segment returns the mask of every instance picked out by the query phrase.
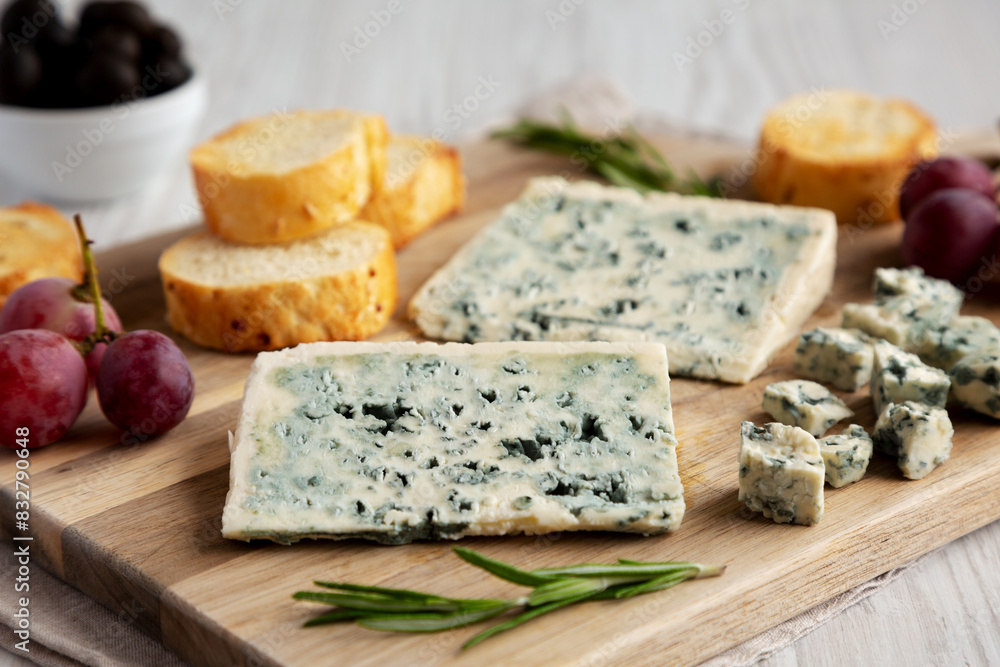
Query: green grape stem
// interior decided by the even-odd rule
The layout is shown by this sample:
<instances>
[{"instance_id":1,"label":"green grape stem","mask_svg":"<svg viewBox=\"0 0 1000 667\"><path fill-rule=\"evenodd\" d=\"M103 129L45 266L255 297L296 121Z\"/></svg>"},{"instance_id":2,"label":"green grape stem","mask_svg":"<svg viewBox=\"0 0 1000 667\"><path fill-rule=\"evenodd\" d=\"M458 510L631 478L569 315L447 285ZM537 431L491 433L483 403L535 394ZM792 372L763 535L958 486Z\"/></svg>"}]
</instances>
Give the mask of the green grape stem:
<instances>
[{"instance_id":1,"label":"green grape stem","mask_svg":"<svg viewBox=\"0 0 1000 667\"><path fill-rule=\"evenodd\" d=\"M118 335L107 328L104 317L101 293L98 278L98 272L91 248L93 242L87 237L82 218L79 214L74 214L74 221L81 246L81 250L84 266L84 280L74 291L75 295L93 303L95 311L95 331L78 345L84 357L100 343L110 343Z\"/></svg>"}]
</instances>

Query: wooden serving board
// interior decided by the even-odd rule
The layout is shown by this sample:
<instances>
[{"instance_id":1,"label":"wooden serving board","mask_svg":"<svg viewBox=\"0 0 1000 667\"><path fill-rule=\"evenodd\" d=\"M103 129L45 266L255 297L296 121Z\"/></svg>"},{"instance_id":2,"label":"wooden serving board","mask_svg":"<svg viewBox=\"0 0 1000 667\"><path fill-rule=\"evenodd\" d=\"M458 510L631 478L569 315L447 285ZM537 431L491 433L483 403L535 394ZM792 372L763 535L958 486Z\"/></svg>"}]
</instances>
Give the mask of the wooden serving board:
<instances>
[{"instance_id":1,"label":"wooden serving board","mask_svg":"<svg viewBox=\"0 0 1000 667\"><path fill-rule=\"evenodd\" d=\"M290 594L322 579L416 588L458 597L518 595L520 590L461 563L444 541L392 547L359 541L309 542L291 546L231 542L220 537L221 514L228 485L227 429L233 430L251 355L231 356L198 348L175 336L196 372L196 398L187 420L161 439L129 447L99 413L94 398L65 440L30 454L32 560L112 609L123 613L186 660L197 665L630 664L694 664L880 574L1000 517L1000 423L962 411L953 411L956 433L951 460L922 481L905 481L891 462L877 458L862 482L826 492L826 516L814 527L778 525L748 511L736 500L740 420L768 421L759 403L766 384L793 377L790 345L764 374L744 387L675 378L672 386L680 468L688 510L678 533L653 538L601 533L466 539L462 544L528 569L582 561L689 560L728 565L726 575L626 601L590 603L548 615L462 653L459 645L483 626L430 635L394 635L343 625L304 629L300 626L318 610L314 605L291 601ZM404 318L405 304L418 286L507 201L515 197L530 176L560 172L573 177L569 162L481 142L463 150L470 191L467 212L425 234L400 254L400 307L395 320L376 340L408 339L417 332ZM175 233L105 253L99 260L113 294L113 303L128 327L166 330L155 259ZM870 300L869 284L874 267L898 264L899 224L841 231L835 289L807 325L837 325L842 303ZM673 163L711 173L750 163L751 150L716 138L689 138L658 141ZM5 534L13 533L15 455L0 451L0 513ZM844 397L868 430L875 420L866 390ZM963 311L1000 321L999 303L977 294ZM994 151L976 138L970 146Z\"/></svg>"}]
</instances>

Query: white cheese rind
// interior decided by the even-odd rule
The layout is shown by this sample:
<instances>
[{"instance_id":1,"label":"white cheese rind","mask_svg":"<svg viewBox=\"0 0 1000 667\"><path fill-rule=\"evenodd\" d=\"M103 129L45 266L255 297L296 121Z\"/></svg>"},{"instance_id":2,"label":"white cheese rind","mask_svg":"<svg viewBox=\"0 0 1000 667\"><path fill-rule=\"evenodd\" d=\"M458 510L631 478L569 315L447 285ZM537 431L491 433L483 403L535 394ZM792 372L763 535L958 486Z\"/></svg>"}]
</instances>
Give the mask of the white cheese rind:
<instances>
[{"instance_id":1,"label":"white cheese rind","mask_svg":"<svg viewBox=\"0 0 1000 667\"><path fill-rule=\"evenodd\" d=\"M948 374L940 370L926 365L915 354L909 353L885 341L877 341L874 346L874 359L870 390L876 414L881 414L888 404L912 401L934 407L942 408L946 406L951 384Z\"/></svg>"},{"instance_id":2,"label":"white cheese rind","mask_svg":"<svg viewBox=\"0 0 1000 667\"><path fill-rule=\"evenodd\" d=\"M571 184L559 178L534 179L520 199L505 207L498 220L481 231L421 288L410 304L410 315L427 337L451 340L574 340L659 341L667 346L671 374L745 383L761 372L775 353L791 339L830 290L836 257L836 223L829 211L653 193L644 197L632 190L582 182Z\"/></svg>"},{"instance_id":3,"label":"white cheese rind","mask_svg":"<svg viewBox=\"0 0 1000 667\"><path fill-rule=\"evenodd\" d=\"M952 396L959 404L994 418L1000 418L1000 347L994 345L962 359L955 364L949 373L951 380Z\"/></svg>"},{"instance_id":4,"label":"white cheese rind","mask_svg":"<svg viewBox=\"0 0 1000 667\"><path fill-rule=\"evenodd\" d=\"M871 338L861 330L836 328L818 328L802 333L796 346L795 359L795 371L803 377L828 383L844 391L855 391L870 382L872 367L872 347Z\"/></svg>"},{"instance_id":5,"label":"white cheese rind","mask_svg":"<svg viewBox=\"0 0 1000 667\"><path fill-rule=\"evenodd\" d=\"M839 488L851 483L859 481L865 475L873 453L873 441L861 425L851 424L840 435L833 435L817 439L825 465L825 480L832 488Z\"/></svg>"},{"instance_id":6,"label":"white cheese rind","mask_svg":"<svg viewBox=\"0 0 1000 667\"><path fill-rule=\"evenodd\" d=\"M775 419L783 424L802 428L815 437L821 436L836 423L854 414L843 401L820 384L805 380L790 380L773 383L767 386L763 394L762 408Z\"/></svg>"},{"instance_id":7,"label":"white cheese rind","mask_svg":"<svg viewBox=\"0 0 1000 667\"><path fill-rule=\"evenodd\" d=\"M923 478L949 458L952 446L953 428L946 410L908 401L900 404L889 404L879 417L872 434L873 443L876 450L895 459L905 478L916 480Z\"/></svg>"},{"instance_id":8,"label":"white cheese rind","mask_svg":"<svg viewBox=\"0 0 1000 667\"><path fill-rule=\"evenodd\" d=\"M756 427L752 422L744 421L741 428L740 466L739 475L739 500L745 502L749 509L759 512L778 523L795 523L803 525L813 525L821 520L824 509L823 490L825 467L818 443L814 437L800 428L774 423L767 424L763 427Z\"/></svg>"},{"instance_id":9,"label":"white cheese rind","mask_svg":"<svg viewBox=\"0 0 1000 667\"><path fill-rule=\"evenodd\" d=\"M665 351L660 344L518 342L474 345L419 343L315 343L258 355L250 373L232 451L230 489L223 516L223 536L238 539L264 538L286 543L307 537L358 537L396 544L418 539L578 530L607 530L654 534L677 529L685 511L678 472Z\"/></svg>"}]
</instances>

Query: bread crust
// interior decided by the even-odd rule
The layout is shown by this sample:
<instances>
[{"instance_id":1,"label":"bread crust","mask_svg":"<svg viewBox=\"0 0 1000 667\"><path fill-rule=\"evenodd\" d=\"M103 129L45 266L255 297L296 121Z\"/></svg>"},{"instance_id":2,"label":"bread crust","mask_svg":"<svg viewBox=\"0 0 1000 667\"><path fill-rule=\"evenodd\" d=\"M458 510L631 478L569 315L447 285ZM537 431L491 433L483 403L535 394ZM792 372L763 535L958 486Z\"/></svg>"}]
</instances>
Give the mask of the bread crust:
<instances>
[{"instance_id":1,"label":"bread crust","mask_svg":"<svg viewBox=\"0 0 1000 667\"><path fill-rule=\"evenodd\" d=\"M64 277L78 282L82 281L83 267L78 240L72 223L53 207L35 202L26 201L14 206L0 208L0 309L5 302L8 295L23 284L46 277Z\"/></svg>"},{"instance_id":2,"label":"bread crust","mask_svg":"<svg viewBox=\"0 0 1000 667\"><path fill-rule=\"evenodd\" d=\"M196 189L209 228L217 235L231 241L249 244L279 243L307 237L356 217L365 203L380 186L385 173L387 130L383 117L342 111L314 112L301 111L290 114L251 119L238 124L193 149L189 156ZM261 170L232 155L235 141L239 155L253 155L271 141L281 141L281 128L301 120L323 115L354 119L351 131L339 148L312 163L290 170Z\"/></svg>"},{"instance_id":3,"label":"bread crust","mask_svg":"<svg viewBox=\"0 0 1000 667\"><path fill-rule=\"evenodd\" d=\"M389 144L414 156L410 159L404 158L401 164L390 164L380 189L365 206L360 217L385 227L391 233L396 249L402 248L417 236L445 218L461 210L465 200L465 179L462 173L460 153L453 147L425 138L402 136L393 136Z\"/></svg>"},{"instance_id":4,"label":"bread crust","mask_svg":"<svg viewBox=\"0 0 1000 667\"><path fill-rule=\"evenodd\" d=\"M789 130L789 101L772 110L765 118L758 145L759 164L754 179L754 185L761 199L770 203L824 208L834 212L839 224L867 224L888 222L899 219L898 190L909 171L920 161L932 158L939 152L935 123L915 106L903 100L889 99L874 102L911 125L912 131L890 137L883 137L878 151L844 155L843 138L825 128L816 128L814 145L806 146L799 141L809 122L808 118L797 121L795 130ZM823 154L823 146L837 147L836 154ZM836 91L827 94L834 97L858 94ZM843 124L848 127L853 119L844 116Z\"/></svg>"},{"instance_id":5,"label":"bread crust","mask_svg":"<svg viewBox=\"0 0 1000 667\"><path fill-rule=\"evenodd\" d=\"M370 223L352 223L378 229L382 236L379 251L365 262L339 274L280 280L242 285L212 285L181 275L176 271L177 257L188 244L198 243L205 231L183 238L163 252L159 262L167 309L166 319L172 328L199 345L228 352L276 350L306 342L365 339L381 330L391 318L397 302L397 276L394 252L388 234Z\"/></svg>"}]
</instances>

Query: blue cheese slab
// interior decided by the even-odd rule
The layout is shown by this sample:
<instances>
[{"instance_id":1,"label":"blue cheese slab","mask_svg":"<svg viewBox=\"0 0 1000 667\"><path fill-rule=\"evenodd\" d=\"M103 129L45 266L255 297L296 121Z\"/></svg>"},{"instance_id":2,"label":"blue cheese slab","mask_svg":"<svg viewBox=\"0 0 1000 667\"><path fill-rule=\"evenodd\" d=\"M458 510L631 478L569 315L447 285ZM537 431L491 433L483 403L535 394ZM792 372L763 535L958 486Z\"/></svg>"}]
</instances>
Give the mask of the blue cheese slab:
<instances>
[{"instance_id":1,"label":"blue cheese slab","mask_svg":"<svg viewBox=\"0 0 1000 667\"><path fill-rule=\"evenodd\" d=\"M817 328L802 333L797 343L794 360L796 372L801 376L829 384L844 391L855 391L869 383L871 377L873 352L871 338L861 330L837 328Z\"/></svg>"},{"instance_id":2,"label":"blue cheese slab","mask_svg":"<svg viewBox=\"0 0 1000 667\"><path fill-rule=\"evenodd\" d=\"M954 365L950 372L952 391L952 396L959 404L994 418L1000 418L1000 347L992 346L963 358Z\"/></svg>"},{"instance_id":3,"label":"blue cheese slab","mask_svg":"<svg viewBox=\"0 0 1000 667\"><path fill-rule=\"evenodd\" d=\"M905 478L916 480L924 477L949 458L954 431L946 410L909 401L899 404L890 404L880 415L872 433L874 448L881 453L896 459L898 465Z\"/></svg>"},{"instance_id":4,"label":"blue cheese slab","mask_svg":"<svg viewBox=\"0 0 1000 667\"><path fill-rule=\"evenodd\" d=\"M854 414L840 398L818 383L805 380L790 380L772 383L765 388L762 401L762 408L781 424L800 427L815 437L819 437L838 422Z\"/></svg>"},{"instance_id":5,"label":"blue cheese slab","mask_svg":"<svg viewBox=\"0 0 1000 667\"><path fill-rule=\"evenodd\" d=\"M851 424L840 434L819 438L818 442L825 466L825 480L832 488L839 488L851 483L859 481L865 475L873 453L873 441L864 428L856 424Z\"/></svg>"},{"instance_id":6,"label":"blue cheese slab","mask_svg":"<svg viewBox=\"0 0 1000 667\"><path fill-rule=\"evenodd\" d=\"M656 341L667 346L671 374L744 383L759 374L778 350L791 340L830 290L836 257L836 223L829 211L657 193L642 196L633 190L582 182L571 184L560 178L533 179L522 196L462 249L421 288L410 303L410 315L427 337L454 341L567 340Z\"/></svg>"},{"instance_id":7,"label":"blue cheese slab","mask_svg":"<svg viewBox=\"0 0 1000 667\"><path fill-rule=\"evenodd\" d=\"M910 351L915 352L926 364L949 372L962 359L987 349L1000 347L1000 329L987 319L975 316L960 316L953 319L948 325L927 330L916 340L911 343Z\"/></svg>"},{"instance_id":8,"label":"blue cheese slab","mask_svg":"<svg viewBox=\"0 0 1000 667\"><path fill-rule=\"evenodd\" d=\"M223 516L223 536L243 540L262 538L287 543L304 538L366 538L390 545L419 539L455 539L470 535L538 534L556 531L595 530L656 534L678 529L685 509L677 466L666 354L660 343L521 343L471 344L395 343L315 343L259 355L253 364L231 450L230 488Z\"/></svg>"},{"instance_id":9,"label":"blue cheese slab","mask_svg":"<svg viewBox=\"0 0 1000 667\"><path fill-rule=\"evenodd\" d=\"M778 523L794 523L804 525L813 525L821 520L824 509L824 485L825 465L816 439L801 428L774 423L759 427L748 421L743 421L741 428L740 467L739 472L739 498L750 510L758 512Z\"/></svg>"},{"instance_id":10,"label":"blue cheese slab","mask_svg":"<svg viewBox=\"0 0 1000 667\"><path fill-rule=\"evenodd\" d=\"M876 414L881 414L888 404L909 401L942 408L946 406L951 384L948 374L939 369L928 366L921 361L917 355L905 351L885 341L877 341L874 346L874 359L870 390Z\"/></svg>"}]
</instances>

